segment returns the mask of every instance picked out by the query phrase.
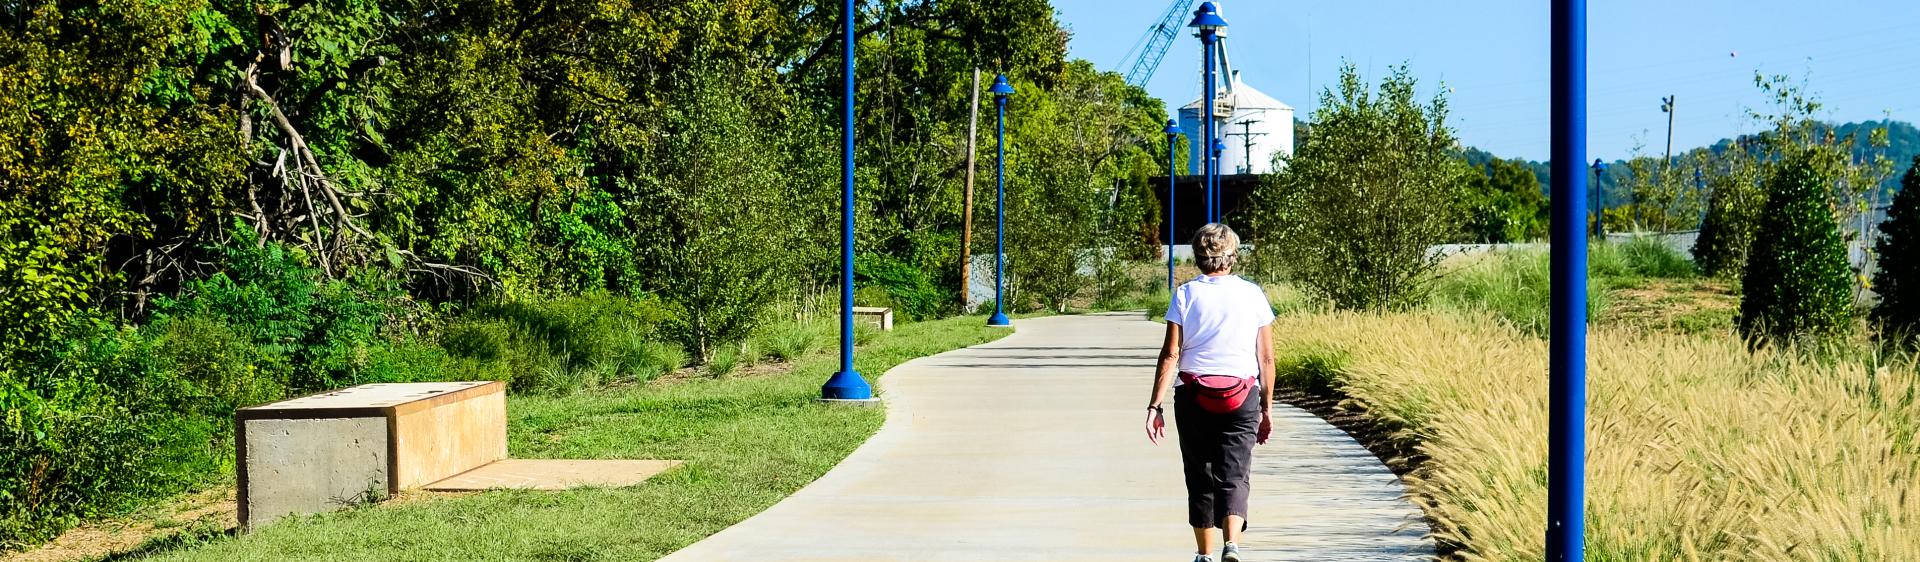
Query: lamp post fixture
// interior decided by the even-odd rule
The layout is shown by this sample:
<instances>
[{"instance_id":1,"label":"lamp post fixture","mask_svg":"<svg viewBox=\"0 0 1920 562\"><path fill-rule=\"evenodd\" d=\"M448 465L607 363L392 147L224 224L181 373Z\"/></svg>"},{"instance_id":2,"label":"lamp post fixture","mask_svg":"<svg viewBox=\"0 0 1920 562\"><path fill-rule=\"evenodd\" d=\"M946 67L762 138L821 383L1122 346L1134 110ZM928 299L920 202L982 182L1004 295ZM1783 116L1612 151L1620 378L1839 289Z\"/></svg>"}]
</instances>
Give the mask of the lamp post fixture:
<instances>
[{"instance_id":1,"label":"lamp post fixture","mask_svg":"<svg viewBox=\"0 0 1920 562\"><path fill-rule=\"evenodd\" d=\"M1211 154L1214 172L1212 184L1212 194L1210 198L1213 204L1210 216L1210 222L1221 222L1224 211L1224 202L1220 192L1221 176L1220 172L1221 156L1227 147L1223 140L1215 138L1212 143Z\"/></svg>"},{"instance_id":2,"label":"lamp post fixture","mask_svg":"<svg viewBox=\"0 0 1920 562\"><path fill-rule=\"evenodd\" d=\"M1008 83L1004 74L999 74L990 90L995 99L997 108L997 122L996 197L997 201L995 298L995 311L988 321L989 327L1011 327L1011 322L1004 313L1003 302L1005 255L1004 245L1005 227L1005 116L1008 99L1014 92L1014 88Z\"/></svg>"},{"instance_id":3,"label":"lamp post fixture","mask_svg":"<svg viewBox=\"0 0 1920 562\"><path fill-rule=\"evenodd\" d=\"M1209 222L1215 221L1218 207L1216 188L1218 169L1215 156L1207 153L1218 140L1215 133L1216 87L1216 64L1215 45L1220 34L1227 26L1227 22L1220 16L1214 3L1210 1L1201 3L1188 27L1197 28L1203 47L1203 97L1201 107L1204 143L1199 145L1205 162L1204 172L1207 197L1207 215Z\"/></svg>"},{"instance_id":4,"label":"lamp post fixture","mask_svg":"<svg viewBox=\"0 0 1920 562\"><path fill-rule=\"evenodd\" d=\"M1167 242L1167 287L1170 293L1175 288L1175 254L1174 250L1176 233L1175 225L1177 204L1177 176L1175 147L1181 131L1176 120L1170 119L1164 131L1166 135L1169 173L1168 179Z\"/></svg>"},{"instance_id":5,"label":"lamp post fixture","mask_svg":"<svg viewBox=\"0 0 1920 562\"><path fill-rule=\"evenodd\" d=\"M1606 208L1606 196L1604 186L1603 177L1609 166L1602 159L1596 158L1591 165L1594 175L1593 191L1596 204L1594 212L1594 230L1595 236L1604 239L1606 232L1604 224L1604 212Z\"/></svg>"},{"instance_id":6,"label":"lamp post fixture","mask_svg":"<svg viewBox=\"0 0 1920 562\"><path fill-rule=\"evenodd\" d=\"M842 229L841 314L840 367L821 388L822 401L850 403L875 403L870 386L855 369L853 362L854 335L852 309L853 305L854 227L855 214L854 189L855 162L854 158L855 58L854 45L856 12L854 0L845 0L842 5L843 78L842 85Z\"/></svg>"},{"instance_id":7,"label":"lamp post fixture","mask_svg":"<svg viewBox=\"0 0 1920 562\"><path fill-rule=\"evenodd\" d=\"M1545 559L1550 562L1581 562L1584 556L1585 424L1586 419L1587 241L1579 219L1586 217L1587 175L1576 171L1586 160L1587 28L1585 0L1552 0L1550 11L1551 168L1555 178L1568 178L1566 186L1557 185L1551 206L1552 231L1551 258L1548 498ZM1605 168L1598 162L1596 172Z\"/></svg>"}]
</instances>

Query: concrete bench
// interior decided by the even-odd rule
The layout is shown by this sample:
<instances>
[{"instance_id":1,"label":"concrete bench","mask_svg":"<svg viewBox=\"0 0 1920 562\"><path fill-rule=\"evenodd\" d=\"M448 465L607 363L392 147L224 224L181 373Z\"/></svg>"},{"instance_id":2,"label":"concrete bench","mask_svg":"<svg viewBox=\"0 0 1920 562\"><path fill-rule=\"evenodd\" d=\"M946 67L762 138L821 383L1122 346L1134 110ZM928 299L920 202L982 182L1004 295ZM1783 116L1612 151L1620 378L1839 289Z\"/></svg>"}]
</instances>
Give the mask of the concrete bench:
<instances>
[{"instance_id":1,"label":"concrete bench","mask_svg":"<svg viewBox=\"0 0 1920 562\"><path fill-rule=\"evenodd\" d=\"M893 313L889 307L861 307L855 306L852 311L857 321L871 322L882 331L889 331L893 329Z\"/></svg>"},{"instance_id":2,"label":"concrete bench","mask_svg":"<svg viewBox=\"0 0 1920 562\"><path fill-rule=\"evenodd\" d=\"M385 499L398 491L423 486L505 458L507 453L504 383L478 382L370 384L238 410L236 417L238 513L243 530L289 515L316 513Z\"/></svg>"},{"instance_id":3,"label":"concrete bench","mask_svg":"<svg viewBox=\"0 0 1920 562\"><path fill-rule=\"evenodd\" d=\"M288 516L317 513L383 500L403 490L464 491L507 489L559 490L579 486L621 487L634 485L682 463L675 460L619 460L507 459L505 385L500 382L466 382L369 384L239 410L236 414L238 517L242 531Z\"/></svg>"}]
</instances>

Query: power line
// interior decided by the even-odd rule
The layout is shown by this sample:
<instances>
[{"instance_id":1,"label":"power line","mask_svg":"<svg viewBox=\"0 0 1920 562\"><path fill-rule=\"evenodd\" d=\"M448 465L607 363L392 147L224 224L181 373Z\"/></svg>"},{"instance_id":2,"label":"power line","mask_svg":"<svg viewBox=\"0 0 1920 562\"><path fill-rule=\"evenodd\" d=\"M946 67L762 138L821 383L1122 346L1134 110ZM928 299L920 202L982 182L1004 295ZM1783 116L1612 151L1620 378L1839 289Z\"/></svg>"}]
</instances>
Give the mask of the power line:
<instances>
[{"instance_id":1,"label":"power line","mask_svg":"<svg viewBox=\"0 0 1920 562\"><path fill-rule=\"evenodd\" d=\"M1225 136L1231 137L1238 136L1244 139L1244 158L1245 166L1240 173L1254 173L1251 159L1253 154L1253 138L1266 135L1269 133L1255 133L1251 131L1251 125L1264 122L1260 120L1248 119L1235 123L1243 127L1243 131L1238 133L1229 132Z\"/></svg>"}]
</instances>

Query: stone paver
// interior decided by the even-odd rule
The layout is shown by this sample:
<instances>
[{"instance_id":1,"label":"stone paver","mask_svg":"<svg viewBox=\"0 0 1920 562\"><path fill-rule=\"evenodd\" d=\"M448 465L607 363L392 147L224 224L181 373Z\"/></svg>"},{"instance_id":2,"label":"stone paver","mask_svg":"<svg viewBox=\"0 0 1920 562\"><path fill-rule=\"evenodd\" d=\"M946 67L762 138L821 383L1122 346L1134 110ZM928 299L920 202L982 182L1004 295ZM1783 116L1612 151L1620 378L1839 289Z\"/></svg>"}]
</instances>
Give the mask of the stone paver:
<instances>
[{"instance_id":1,"label":"stone paver","mask_svg":"<svg viewBox=\"0 0 1920 562\"><path fill-rule=\"evenodd\" d=\"M1163 327L1136 313L1054 317L1016 321L1017 333L996 342L911 361L888 372L882 382L888 418L882 430L828 474L772 508L664 559L670 562L763 561L1190 561L1191 535L1185 524L1184 494L1175 435L1156 447L1148 443L1141 429L1144 401ZM1373 456L1343 433L1302 410L1278 406L1273 440L1257 448L1251 526L1243 548L1249 560L1418 560L1431 558L1432 546L1417 508L1400 498L1404 488Z\"/></svg>"},{"instance_id":2,"label":"stone paver","mask_svg":"<svg viewBox=\"0 0 1920 562\"><path fill-rule=\"evenodd\" d=\"M557 459L503 459L425 486L426 491L472 491L504 489L562 490L578 487L619 487L636 485L660 473L680 465L682 460L626 460L604 459L579 460Z\"/></svg>"}]
</instances>

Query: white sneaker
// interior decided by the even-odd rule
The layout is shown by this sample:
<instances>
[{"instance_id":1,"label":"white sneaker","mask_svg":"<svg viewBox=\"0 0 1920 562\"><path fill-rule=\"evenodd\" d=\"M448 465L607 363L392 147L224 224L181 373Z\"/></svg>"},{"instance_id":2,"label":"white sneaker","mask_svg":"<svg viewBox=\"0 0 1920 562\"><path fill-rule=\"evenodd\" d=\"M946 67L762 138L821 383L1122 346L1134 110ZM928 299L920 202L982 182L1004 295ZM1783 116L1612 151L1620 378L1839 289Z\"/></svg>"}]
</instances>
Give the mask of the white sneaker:
<instances>
[{"instance_id":1,"label":"white sneaker","mask_svg":"<svg viewBox=\"0 0 1920 562\"><path fill-rule=\"evenodd\" d=\"M1223 562L1241 562L1238 549L1237 544L1233 543L1228 543L1224 546L1220 561Z\"/></svg>"}]
</instances>

